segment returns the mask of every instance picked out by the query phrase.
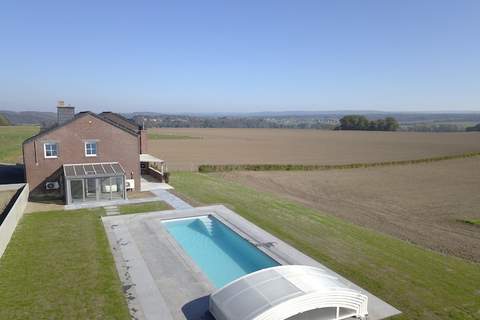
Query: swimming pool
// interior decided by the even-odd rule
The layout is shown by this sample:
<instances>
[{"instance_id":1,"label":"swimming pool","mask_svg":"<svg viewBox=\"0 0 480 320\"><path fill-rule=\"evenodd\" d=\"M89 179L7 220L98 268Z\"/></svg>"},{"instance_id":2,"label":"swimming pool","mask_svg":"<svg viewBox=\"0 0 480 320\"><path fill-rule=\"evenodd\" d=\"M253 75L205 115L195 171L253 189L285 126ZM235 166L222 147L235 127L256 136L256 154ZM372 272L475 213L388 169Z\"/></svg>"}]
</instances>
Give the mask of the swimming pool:
<instances>
[{"instance_id":1,"label":"swimming pool","mask_svg":"<svg viewBox=\"0 0 480 320\"><path fill-rule=\"evenodd\" d=\"M214 286L219 288L240 277L258 270L271 267L278 266L278 263L244 239L217 219L211 216L202 216L191 218L170 220L162 222L167 230L207 276Z\"/></svg>"}]
</instances>

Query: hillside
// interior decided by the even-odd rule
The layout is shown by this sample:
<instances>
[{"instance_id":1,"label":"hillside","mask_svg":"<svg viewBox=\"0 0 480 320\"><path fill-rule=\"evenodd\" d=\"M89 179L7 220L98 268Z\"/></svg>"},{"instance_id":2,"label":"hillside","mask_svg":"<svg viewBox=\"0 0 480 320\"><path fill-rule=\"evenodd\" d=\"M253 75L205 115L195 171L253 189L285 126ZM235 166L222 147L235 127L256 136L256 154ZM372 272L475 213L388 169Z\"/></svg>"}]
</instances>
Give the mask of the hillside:
<instances>
[{"instance_id":1,"label":"hillside","mask_svg":"<svg viewBox=\"0 0 480 320\"><path fill-rule=\"evenodd\" d=\"M10 126L11 124L9 120L2 114L0 112L0 126Z\"/></svg>"},{"instance_id":2,"label":"hillside","mask_svg":"<svg viewBox=\"0 0 480 320\"><path fill-rule=\"evenodd\" d=\"M11 124L16 125L40 125L46 127L50 126L56 122L56 113L52 112L23 111L19 112L13 111L0 111L0 112Z\"/></svg>"}]
</instances>

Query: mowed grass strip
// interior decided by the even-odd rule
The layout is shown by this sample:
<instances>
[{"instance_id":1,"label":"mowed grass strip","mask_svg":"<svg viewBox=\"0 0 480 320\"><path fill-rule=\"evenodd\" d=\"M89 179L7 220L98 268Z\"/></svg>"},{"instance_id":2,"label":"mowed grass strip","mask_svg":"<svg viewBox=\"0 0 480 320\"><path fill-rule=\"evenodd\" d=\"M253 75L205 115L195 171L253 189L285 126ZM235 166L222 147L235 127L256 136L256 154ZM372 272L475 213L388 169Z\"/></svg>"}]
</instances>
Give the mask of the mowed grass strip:
<instances>
[{"instance_id":1,"label":"mowed grass strip","mask_svg":"<svg viewBox=\"0 0 480 320\"><path fill-rule=\"evenodd\" d=\"M176 191L193 200L205 204L225 204L249 220L356 283L401 310L403 314L394 319L480 319L480 266L455 257L445 256L388 236L357 226L308 208L293 202L284 200L270 194L258 192L237 183L204 174L179 172L172 175L171 183L175 186Z\"/></svg>"},{"instance_id":2,"label":"mowed grass strip","mask_svg":"<svg viewBox=\"0 0 480 320\"><path fill-rule=\"evenodd\" d=\"M462 222L473 225L477 225L480 226L480 219L465 219L460 221L462 221Z\"/></svg>"},{"instance_id":3,"label":"mowed grass strip","mask_svg":"<svg viewBox=\"0 0 480 320\"><path fill-rule=\"evenodd\" d=\"M156 211L169 210L173 208L168 205L168 204L162 201L151 201L153 202L149 202L134 204L130 204L118 206L120 214L124 214L139 213Z\"/></svg>"},{"instance_id":4,"label":"mowed grass strip","mask_svg":"<svg viewBox=\"0 0 480 320\"><path fill-rule=\"evenodd\" d=\"M103 209L96 210L56 211L27 214L22 218L6 251L0 262L0 319L126 319L130 318L103 226L100 219Z\"/></svg>"},{"instance_id":5,"label":"mowed grass strip","mask_svg":"<svg viewBox=\"0 0 480 320\"><path fill-rule=\"evenodd\" d=\"M0 162L11 163L16 163L22 154L22 145L23 141L39 132L39 126L0 126Z\"/></svg>"},{"instance_id":6,"label":"mowed grass strip","mask_svg":"<svg viewBox=\"0 0 480 320\"><path fill-rule=\"evenodd\" d=\"M185 135L172 134L164 133L166 134L154 133L148 133L148 138L152 140L177 140L196 139L202 139L202 137L198 137Z\"/></svg>"},{"instance_id":7,"label":"mowed grass strip","mask_svg":"<svg viewBox=\"0 0 480 320\"><path fill-rule=\"evenodd\" d=\"M362 168L367 168L389 166L418 164L435 162L448 160L472 158L473 157L480 157L480 152L470 152L461 154L435 157L409 160L387 161L380 162L360 163L343 164L333 165L283 164L232 164L216 165L208 164L199 166L197 171L204 173L220 172L243 171L304 171L327 170L355 169Z\"/></svg>"}]
</instances>

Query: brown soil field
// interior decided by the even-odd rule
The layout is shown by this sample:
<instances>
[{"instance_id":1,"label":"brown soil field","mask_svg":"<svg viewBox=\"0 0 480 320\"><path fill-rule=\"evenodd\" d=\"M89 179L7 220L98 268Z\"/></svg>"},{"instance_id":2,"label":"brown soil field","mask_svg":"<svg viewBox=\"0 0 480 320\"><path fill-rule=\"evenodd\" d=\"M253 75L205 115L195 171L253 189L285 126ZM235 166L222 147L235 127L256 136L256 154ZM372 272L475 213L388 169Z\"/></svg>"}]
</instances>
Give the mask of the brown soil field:
<instances>
[{"instance_id":1,"label":"brown soil field","mask_svg":"<svg viewBox=\"0 0 480 320\"><path fill-rule=\"evenodd\" d=\"M303 172L246 172L214 173L229 179L240 182L261 191L265 191L277 194L328 214L336 216L356 224L385 233L446 254L450 254L480 263L480 226L469 224L459 221L465 219L480 219L480 157L467 159L451 160L425 164L359 169Z\"/></svg>"},{"instance_id":2,"label":"brown soil field","mask_svg":"<svg viewBox=\"0 0 480 320\"><path fill-rule=\"evenodd\" d=\"M0 214L2 214L4 210L14 195L15 195L15 191L0 191Z\"/></svg>"},{"instance_id":3,"label":"brown soil field","mask_svg":"<svg viewBox=\"0 0 480 320\"><path fill-rule=\"evenodd\" d=\"M160 128L162 129L150 129L149 133L161 135L180 135L183 139L150 139L149 144L149 153L166 160L170 170L187 170L196 171L199 164L260 164L264 163L285 164L342 164L400 160L408 160L480 151L480 133L430 133L384 132L335 131L309 130L273 129L183 129ZM189 140L188 137L197 137Z\"/></svg>"}]
</instances>

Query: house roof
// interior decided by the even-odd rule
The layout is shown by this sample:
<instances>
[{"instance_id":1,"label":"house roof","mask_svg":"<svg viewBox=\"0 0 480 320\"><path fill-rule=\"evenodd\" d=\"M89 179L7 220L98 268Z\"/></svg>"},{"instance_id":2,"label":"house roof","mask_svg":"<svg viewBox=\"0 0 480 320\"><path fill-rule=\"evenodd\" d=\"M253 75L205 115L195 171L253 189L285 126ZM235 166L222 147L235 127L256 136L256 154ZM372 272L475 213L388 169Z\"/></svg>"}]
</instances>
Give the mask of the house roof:
<instances>
[{"instance_id":1,"label":"house roof","mask_svg":"<svg viewBox=\"0 0 480 320\"><path fill-rule=\"evenodd\" d=\"M164 163L165 161L156 157L153 156L149 154L140 154L139 156L140 162L145 162L160 163Z\"/></svg>"},{"instance_id":2,"label":"house roof","mask_svg":"<svg viewBox=\"0 0 480 320\"><path fill-rule=\"evenodd\" d=\"M310 310L320 310L323 316L319 319L331 320L345 319L350 317L365 318L368 313L367 308L368 298L358 291L352 289L340 279L322 269L308 266L294 265L285 265L261 270L242 277L228 284L211 295L209 310L217 320L285 320Z\"/></svg>"},{"instance_id":3,"label":"house roof","mask_svg":"<svg viewBox=\"0 0 480 320\"><path fill-rule=\"evenodd\" d=\"M58 124L43 131L25 140L22 144L25 144L38 138L48 133L50 133L71 123L85 116L89 115L107 123L120 129L135 136L138 136L138 131L128 129L128 128L117 123L105 117L102 117L92 112L88 111L83 111L85 112L80 112L73 117L72 119L61 124Z\"/></svg>"},{"instance_id":4,"label":"house roof","mask_svg":"<svg viewBox=\"0 0 480 320\"><path fill-rule=\"evenodd\" d=\"M136 123L129 119L117 113L109 112L103 112L98 115L98 116L102 118L110 121L120 126L132 131L137 132L139 131L139 127Z\"/></svg>"}]
</instances>

